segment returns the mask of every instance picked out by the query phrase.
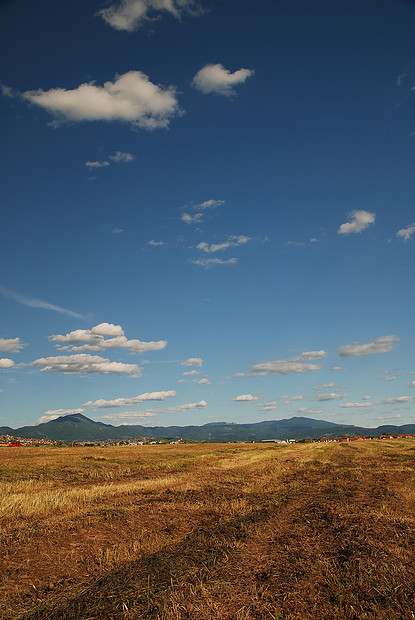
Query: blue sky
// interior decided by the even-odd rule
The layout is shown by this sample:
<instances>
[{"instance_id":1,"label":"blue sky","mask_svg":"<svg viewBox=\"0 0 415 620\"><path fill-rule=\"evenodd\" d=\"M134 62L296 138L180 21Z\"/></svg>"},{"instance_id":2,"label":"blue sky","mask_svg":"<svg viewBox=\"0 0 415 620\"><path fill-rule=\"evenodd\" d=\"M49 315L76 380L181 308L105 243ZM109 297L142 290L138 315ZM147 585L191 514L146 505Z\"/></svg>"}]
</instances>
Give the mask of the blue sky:
<instances>
[{"instance_id":1,"label":"blue sky","mask_svg":"<svg viewBox=\"0 0 415 620\"><path fill-rule=\"evenodd\" d=\"M415 167L415 3L404 0L322 0L230 1L208 0L71 0L34 2L11 0L0 5L1 158L0 391L0 425L21 426L76 412L111 424L182 425L219 421L254 422L298 415L366 426L415 423L414 251L415 247L414 173Z\"/></svg>"}]
</instances>

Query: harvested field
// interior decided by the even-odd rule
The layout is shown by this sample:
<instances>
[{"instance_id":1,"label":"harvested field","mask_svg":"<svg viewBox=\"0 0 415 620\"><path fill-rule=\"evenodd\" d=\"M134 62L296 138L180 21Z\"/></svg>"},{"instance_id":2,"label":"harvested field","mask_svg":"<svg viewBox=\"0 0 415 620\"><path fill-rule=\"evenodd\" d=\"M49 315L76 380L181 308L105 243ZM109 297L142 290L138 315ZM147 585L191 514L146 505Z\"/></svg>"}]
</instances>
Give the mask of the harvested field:
<instances>
[{"instance_id":1,"label":"harvested field","mask_svg":"<svg viewBox=\"0 0 415 620\"><path fill-rule=\"evenodd\" d=\"M415 619L415 440L387 440L332 444L260 445L180 445L117 447L0 449L0 545L0 617L5 620L64 619L100 620L113 619L208 620L293 619Z\"/></svg>"}]
</instances>

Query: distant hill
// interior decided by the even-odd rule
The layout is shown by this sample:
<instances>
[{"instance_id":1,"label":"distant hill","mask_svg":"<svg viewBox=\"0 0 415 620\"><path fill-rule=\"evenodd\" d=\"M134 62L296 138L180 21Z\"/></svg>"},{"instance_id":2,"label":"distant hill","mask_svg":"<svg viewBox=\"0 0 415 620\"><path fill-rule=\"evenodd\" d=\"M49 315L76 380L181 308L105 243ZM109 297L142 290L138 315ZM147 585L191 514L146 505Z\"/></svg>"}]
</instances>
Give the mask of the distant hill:
<instances>
[{"instance_id":1,"label":"distant hill","mask_svg":"<svg viewBox=\"0 0 415 620\"><path fill-rule=\"evenodd\" d=\"M125 440L138 437L155 438L181 438L194 441L209 442L257 441L275 439L313 439L360 435L378 436L384 433L396 434L405 433L415 434L415 424L399 426L388 425L375 428L367 428L350 425L341 425L326 421L302 417L296 417L274 421L266 421L249 424L242 424L222 422L209 423L201 426L184 426L152 427L137 425L114 426L94 421L81 414L75 414L60 417L54 420L34 426L27 426L16 429L8 427L0 427L0 434L8 434L20 437L46 439L66 442L112 440Z\"/></svg>"},{"instance_id":2,"label":"distant hill","mask_svg":"<svg viewBox=\"0 0 415 620\"><path fill-rule=\"evenodd\" d=\"M15 430L10 427L4 426L5 427L0 427L0 435L6 435L8 434L13 435L14 432L15 434Z\"/></svg>"}]
</instances>

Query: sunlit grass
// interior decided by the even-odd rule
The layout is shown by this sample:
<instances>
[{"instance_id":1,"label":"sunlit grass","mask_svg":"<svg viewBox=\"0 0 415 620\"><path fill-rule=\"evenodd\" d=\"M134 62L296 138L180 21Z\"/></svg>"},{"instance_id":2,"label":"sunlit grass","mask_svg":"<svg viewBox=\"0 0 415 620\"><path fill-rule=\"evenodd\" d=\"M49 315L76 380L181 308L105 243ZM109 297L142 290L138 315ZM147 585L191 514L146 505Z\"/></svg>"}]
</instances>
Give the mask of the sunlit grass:
<instances>
[{"instance_id":1,"label":"sunlit grass","mask_svg":"<svg viewBox=\"0 0 415 620\"><path fill-rule=\"evenodd\" d=\"M331 619L335 620L413 618L413 605L415 494L415 440L339 444L257 445L247 444L151 446L120 448L30 448L0 452L0 618L7 620L45 619L134 620L142 617L157 620L211 619L224 620L255 620L269 617L300 620Z\"/></svg>"}]
</instances>

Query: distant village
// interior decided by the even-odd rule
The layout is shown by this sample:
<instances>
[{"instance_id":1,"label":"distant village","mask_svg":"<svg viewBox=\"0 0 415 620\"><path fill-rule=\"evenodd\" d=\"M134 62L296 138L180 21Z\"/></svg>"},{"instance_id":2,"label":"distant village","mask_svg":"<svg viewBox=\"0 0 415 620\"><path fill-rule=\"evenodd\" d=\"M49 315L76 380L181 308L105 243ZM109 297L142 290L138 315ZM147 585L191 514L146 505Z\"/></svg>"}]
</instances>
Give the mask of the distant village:
<instances>
[{"instance_id":1,"label":"distant village","mask_svg":"<svg viewBox=\"0 0 415 620\"><path fill-rule=\"evenodd\" d=\"M122 440L75 441L77 442L50 440L51 439L30 438L26 438L8 435L0 435L0 447L16 447L39 446L49 445L54 446L61 446L61 445L78 447L79 446L130 446L143 445L166 444L177 444L186 443L185 440L177 438L169 440L170 439L158 439L141 437L137 438Z\"/></svg>"},{"instance_id":2,"label":"distant village","mask_svg":"<svg viewBox=\"0 0 415 620\"><path fill-rule=\"evenodd\" d=\"M123 440L106 440L66 442L40 438L26 438L9 435L0 435L0 447L17 447L40 446L50 445L51 446L71 446L75 447L88 446L122 446L155 445L197 443L193 440L178 438L171 439L165 438L156 438L141 437ZM315 443L351 442L356 441L366 441L390 439L404 439L415 438L414 434L406 433L401 434L384 434L377 436L364 436L358 435L350 437L347 436L332 438L325 437L312 439L267 439L255 441L251 440L227 442L228 443L251 443L274 444Z\"/></svg>"}]
</instances>

